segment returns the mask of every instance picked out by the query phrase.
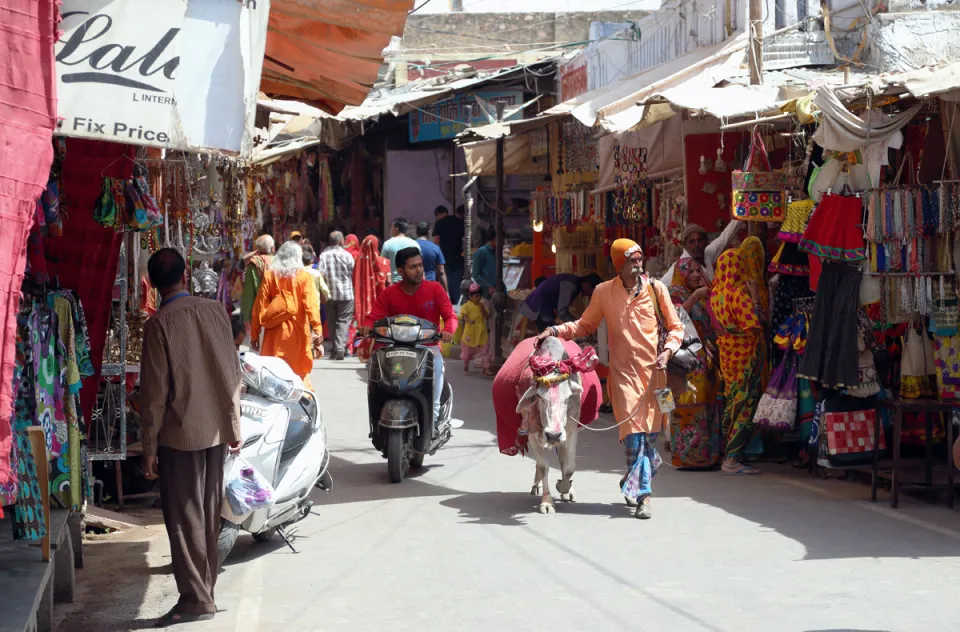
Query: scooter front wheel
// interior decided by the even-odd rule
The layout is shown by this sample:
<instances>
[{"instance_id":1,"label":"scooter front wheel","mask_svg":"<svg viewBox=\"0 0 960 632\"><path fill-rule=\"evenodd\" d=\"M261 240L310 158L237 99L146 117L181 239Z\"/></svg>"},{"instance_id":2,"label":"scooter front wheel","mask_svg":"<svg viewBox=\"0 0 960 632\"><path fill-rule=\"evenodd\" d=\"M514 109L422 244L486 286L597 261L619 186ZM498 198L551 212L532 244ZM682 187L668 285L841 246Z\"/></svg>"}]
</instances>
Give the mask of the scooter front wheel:
<instances>
[{"instance_id":1,"label":"scooter front wheel","mask_svg":"<svg viewBox=\"0 0 960 632\"><path fill-rule=\"evenodd\" d=\"M234 547L238 536L240 527L236 524L221 518L221 525L219 534L217 551L218 557L218 565L222 566L224 562Z\"/></svg>"},{"instance_id":2,"label":"scooter front wheel","mask_svg":"<svg viewBox=\"0 0 960 632\"><path fill-rule=\"evenodd\" d=\"M410 469L418 469L422 468L425 456L423 453L419 453L413 455L409 460Z\"/></svg>"},{"instance_id":3,"label":"scooter front wheel","mask_svg":"<svg viewBox=\"0 0 960 632\"><path fill-rule=\"evenodd\" d=\"M399 483L403 480L408 464L404 434L403 430L395 429L397 430L390 430L386 438L386 452L389 478L391 483Z\"/></svg>"}]
</instances>

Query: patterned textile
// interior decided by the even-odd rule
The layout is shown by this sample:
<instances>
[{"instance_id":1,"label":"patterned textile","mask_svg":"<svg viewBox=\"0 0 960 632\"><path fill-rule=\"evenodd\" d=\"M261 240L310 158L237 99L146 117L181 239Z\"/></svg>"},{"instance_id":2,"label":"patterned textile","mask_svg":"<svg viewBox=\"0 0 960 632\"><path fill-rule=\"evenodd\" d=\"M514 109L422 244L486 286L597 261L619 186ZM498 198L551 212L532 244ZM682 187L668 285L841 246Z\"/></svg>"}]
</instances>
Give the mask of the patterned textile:
<instances>
[{"instance_id":1,"label":"patterned textile","mask_svg":"<svg viewBox=\"0 0 960 632\"><path fill-rule=\"evenodd\" d=\"M488 344L484 344L479 346L462 345L460 349L461 360L463 361L465 373L469 371L469 366L471 361L476 360L480 362L483 369L487 371L490 367L491 358L491 351Z\"/></svg>"},{"instance_id":2,"label":"patterned textile","mask_svg":"<svg viewBox=\"0 0 960 632\"><path fill-rule=\"evenodd\" d=\"M810 381L804 378L798 378L797 383L797 392L798 396L797 407L797 427L799 434L800 445L804 446L810 443L813 432L814 413L816 408L816 403L811 386Z\"/></svg>"},{"instance_id":3,"label":"patterned textile","mask_svg":"<svg viewBox=\"0 0 960 632\"><path fill-rule=\"evenodd\" d=\"M345 301L354 300L354 288L353 281L355 262L353 256L343 248L339 246L330 246L321 253L318 264L318 268L323 275L330 289L331 300L338 301Z\"/></svg>"},{"instance_id":4,"label":"patterned textile","mask_svg":"<svg viewBox=\"0 0 960 632\"><path fill-rule=\"evenodd\" d=\"M755 431L753 420L756 407L762 393L761 338L762 326L755 307L744 286L745 273L740 253L736 251L727 251L721 255L717 262L715 279L710 299L710 309L717 335L717 340L720 352L720 366L725 386L724 397L723 432L726 439L725 455L729 458L739 457L748 445Z\"/></svg>"},{"instance_id":5,"label":"patterned textile","mask_svg":"<svg viewBox=\"0 0 960 632\"><path fill-rule=\"evenodd\" d=\"M56 315L45 310L34 310L31 316L29 328L33 353L37 424L44 429L49 458L60 456L68 441L68 430L63 410L62 376L60 370L63 358L58 349L59 340L55 332L58 326Z\"/></svg>"},{"instance_id":6,"label":"patterned textile","mask_svg":"<svg viewBox=\"0 0 960 632\"><path fill-rule=\"evenodd\" d=\"M781 227L778 235L779 239L785 242L798 243L801 239L815 205L813 200L798 200L789 203L787 208L786 217Z\"/></svg>"},{"instance_id":7,"label":"patterned textile","mask_svg":"<svg viewBox=\"0 0 960 632\"><path fill-rule=\"evenodd\" d=\"M350 234L346 236L343 248L356 260L360 254L360 242L355 234Z\"/></svg>"},{"instance_id":8,"label":"patterned textile","mask_svg":"<svg viewBox=\"0 0 960 632\"><path fill-rule=\"evenodd\" d=\"M719 464L721 452L721 432L719 410L716 402L718 387L718 354L716 346L716 337L711 326L706 300L699 300L688 310L704 347L699 353L700 365L687 375L687 380L694 388L683 393L677 399L677 407L670 415L671 462L677 468L708 468ZM684 258L677 262L669 291L675 305L681 306L688 300L694 290L690 281L690 273L696 263L690 258Z\"/></svg>"},{"instance_id":9,"label":"patterned textile","mask_svg":"<svg viewBox=\"0 0 960 632\"><path fill-rule=\"evenodd\" d=\"M652 494L651 482L662 466L662 460L655 447L656 441L659 433L633 433L626 436L623 441L626 460L626 475L621 485L621 491L625 497L633 499L641 499Z\"/></svg>"},{"instance_id":10,"label":"patterned textile","mask_svg":"<svg viewBox=\"0 0 960 632\"><path fill-rule=\"evenodd\" d=\"M35 413L34 366L32 345L29 341L29 322L25 315L19 322L20 328L16 340L17 361L13 380L16 398L13 424L16 441L18 490L17 503L14 510L14 538L19 539L37 540L46 535L44 512L38 480L37 469L28 435L27 428L35 424Z\"/></svg>"},{"instance_id":11,"label":"patterned textile","mask_svg":"<svg viewBox=\"0 0 960 632\"><path fill-rule=\"evenodd\" d=\"M355 319L356 323L362 323L371 311L378 298L381 291L388 285L390 276L390 262L385 258L380 256L378 248L379 244L378 239L374 236L367 236L363 241L353 274L353 283L355 291Z\"/></svg>"},{"instance_id":12,"label":"patterned textile","mask_svg":"<svg viewBox=\"0 0 960 632\"><path fill-rule=\"evenodd\" d=\"M934 338L935 362L940 398L954 400L960 399L960 336L938 336Z\"/></svg>"},{"instance_id":13,"label":"patterned textile","mask_svg":"<svg viewBox=\"0 0 960 632\"><path fill-rule=\"evenodd\" d=\"M800 242L800 249L822 258L843 261L858 261L866 258L866 249L862 229L857 226L862 223L862 199L829 194L824 196L811 218Z\"/></svg>"},{"instance_id":14,"label":"patterned textile","mask_svg":"<svg viewBox=\"0 0 960 632\"><path fill-rule=\"evenodd\" d=\"M824 424L827 440L828 454L833 455L861 453L873 450L875 434L876 410L864 410L863 411L826 413L824 417ZM879 438L879 450L886 450L885 433L881 432Z\"/></svg>"},{"instance_id":15,"label":"patterned textile","mask_svg":"<svg viewBox=\"0 0 960 632\"><path fill-rule=\"evenodd\" d=\"M745 280L757 282L757 302L765 312L770 306L769 292L765 279L765 253L763 244L758 237L749 237L743 241L739 249L745 274Z\"/></svg>"},{"instance_id":16,"label":"patterned textile","mask_svg":"<svg viewBox=\"0 0 960 632\"><path fill-rule=\"evenodd\" d=\"M0 220L4 229L0 232L0 308L3 312L0 349L0 487L6 486L13 472L11 468L13 399L12 384L16 353L15 345L20 289L26 263L26 242L37 211L37 203L48 182L53 156L52 136L57 120L54 49L58 3L51 0L32 0L28 2L0 2L0 49L3 53L3 78L0 82L0 160Z\"/></svg>"}]
</instances>

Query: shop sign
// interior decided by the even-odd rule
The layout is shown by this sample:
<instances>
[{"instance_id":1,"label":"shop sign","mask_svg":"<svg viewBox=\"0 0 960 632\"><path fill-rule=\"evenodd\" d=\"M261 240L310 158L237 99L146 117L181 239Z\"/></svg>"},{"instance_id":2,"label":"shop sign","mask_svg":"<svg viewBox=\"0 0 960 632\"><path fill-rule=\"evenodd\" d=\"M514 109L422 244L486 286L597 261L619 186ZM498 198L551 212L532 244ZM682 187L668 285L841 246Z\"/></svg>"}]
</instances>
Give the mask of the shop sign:
<instances>
[{"instance_id":1,"label":"shop sign","mask_svg":"<svg viewBox=\"0 0 960 632\"><path fill-rule=\"evenodd\" d=\"M587 92L590 88L588 79L589 77L588 64L586 58L582 56L578 56L575 60L561 67L560 72L560 101L567 101Z\"/></svg>"},{"instance_id":2,"label":"shop sign","mask_svg":"<svg viewBox=\"0 0 960 632\"><path fill-rule=\"evenodd\" d=\"M453 138L469 126L488 125L495 119L497 102L505 103L505 120L521 119L523 115L522 110L518 109L523 103L523 91L484 91L471 94L458 95L449 99L415 109L409 113L409 141L413 143ZM468 106L472 106L472 111L468 121Z\"/></svg>"},{"instance_id":3,"label":"shop sign","mask_svg":"<svg viewBox=\"0 0 960 632\"><path fill-rule=\"evenodd\" d=\"M611 188L654 174L683 166L682 133L679 116L674 116L663 121L639 130L607 135L600 138L598 144L600 171L598 188Z\"/></svg>"},{"instance_id":4,"label":"shop sign","mask_svg":"<svg viewBox=\"0 0 960 632\"><path fill-rule=\"evenodd\" d=\"M245 0L239 3L216 0L64 0L61 11L63 33L56 45L58 114L62 120L58 131L61 135L183 150L218 150L239 154L251 153L255 111L266 41L269 0Z\"/></svg>"}]
</instances>

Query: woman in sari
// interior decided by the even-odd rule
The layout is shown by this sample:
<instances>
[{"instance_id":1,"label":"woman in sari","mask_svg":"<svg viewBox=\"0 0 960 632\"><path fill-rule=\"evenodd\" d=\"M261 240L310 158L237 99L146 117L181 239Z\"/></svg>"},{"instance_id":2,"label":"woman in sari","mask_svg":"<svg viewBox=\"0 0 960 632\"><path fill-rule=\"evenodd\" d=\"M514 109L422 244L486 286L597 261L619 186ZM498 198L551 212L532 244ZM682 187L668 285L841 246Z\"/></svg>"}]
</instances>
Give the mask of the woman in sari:
<instances>
[{"instance_id":1,"label":"woman in sari","mask_svg":"<svg viewBox=\"0 0 960 632\"><path fill-rule=\"evenodd\" d=\"M715 334L711 325L707 305L709 290L700 264L689 256L679 260L675 266L669 292L675 306L683 308L693 321L703 346L699 354L699 366L688 374L688 382L695 388L679 396L670 418L672 453L672 465L679 468L710 468L719 464L721 451L721 430L716 404L718 388L718 357Z\"/></svg>"},{"instance_id":2,"label":"woman in sari","mask_svg":"<svg viewBox=\"0 0 960 632\"><path fill-rule=\"evenodd\" d=\"M743 462L747 448L755 434L754 414L762 392L762 324L757 283L749 281L740 251L728 250L719 257L709 301L709 306L720 355L720 369L724 384L723 432L726 443L722 470L724 474L738 475L759 474L758 470Z\"/></svg>"},{"instance_id":3,"label":"woman in sari","mask_svg":"<svg viewBox=\"0 0 960 632\"><path fill-rule=\"evenodd\" d=\"M356 234L350 234L346 236L343 247L354 259L354 268L356 271L356 264L360 254L360 245ZM357 329L358 327L357 322L355 319L350 325L348 332L346 348L346 356L350 357L354 349Z\"/></svg>"},{"instance_id":4,"label":"woman in sari","mask_svg":"<svg viewBox=\"0 0 960 632\"><path fill-rule=\"evenodd\" d=\"M322 343L319 293L313 277L303 266L302 247L293 241L288 241L281 246L266 271L252 310L251 329L251 347L262 355L283 358L295 373L303 379L305 388L312 390L310 379L315 351ZM261 330L263 334L262 346L260 339Z\"/></svg>"},{"instance_id":5,"label":"woman in sari","mask_svg":"<svg viewBox=\"0 0 960 632\"><path fill-rule=\"evenodd\" d=\"M362 323L370 313L382 290L388 285L391 272L390 262L379 254L379 242L376 236L370 235L364 238L354 269L353 281L355 296L355 314L354 327L358 323ZM357 356L364 361L368 360L373 341L367 340L357 348Z\"/></svg>"}]
</instances>

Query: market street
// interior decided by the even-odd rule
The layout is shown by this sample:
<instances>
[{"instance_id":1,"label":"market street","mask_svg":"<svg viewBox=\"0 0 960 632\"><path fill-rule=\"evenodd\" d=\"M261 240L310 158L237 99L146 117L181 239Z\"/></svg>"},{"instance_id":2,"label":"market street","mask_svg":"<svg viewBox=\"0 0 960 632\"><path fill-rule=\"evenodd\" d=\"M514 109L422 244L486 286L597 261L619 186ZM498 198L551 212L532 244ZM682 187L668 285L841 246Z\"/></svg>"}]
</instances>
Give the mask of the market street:
<instances>
[{"instance_id":1,"label":"market street","mask_svg":"<svg viewBox=\"0 0 960 632\"><path fill-rule=\"evenodd\" d=\"M340 364L322 360L314 372L334 459L335 490L329 496L317 491L314 514L298 525L297 556L277 541L262 545L243 534L217 583L218 616L213 622L179 626L184 630L314 630L358 632L387 630L523 630L552 631L661 629L673 632L911 631L944 629L946 602L960 578L960 522L957 512L905 498L899 511L865 502L870 489L861 483L811 479L792 470L767 467L763 477L743 478L663 469L655 487L654 520L635 520L620 501L616 485L623 462L620 447L610 432L581 436L576 504L558 504L557 515L538 515L530 491L533 460L502 456L496 449L489 379L462 375L460 362L448 363L457 398L455 411L467 424L439 454L427 460L424 472L397 485L387 483L386 463L367 441L364 371L355 359ZM148 545L98 544L87 547L87 570L81 571L76 613L65 616L60 630L124 630L145 628L177 598L162 526ZM133 547L135 551L106 574L98 562Z\"/></svg>"}]
</instances>

